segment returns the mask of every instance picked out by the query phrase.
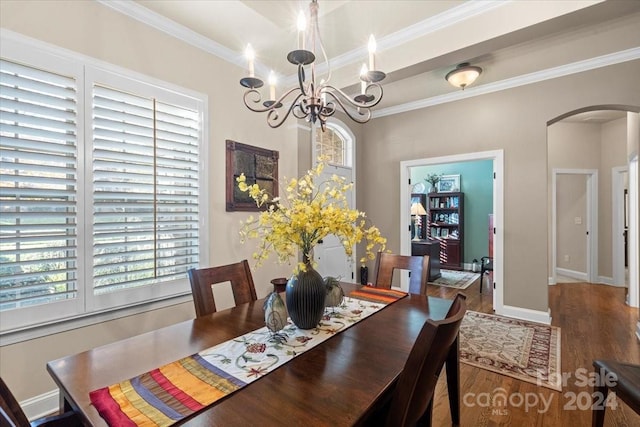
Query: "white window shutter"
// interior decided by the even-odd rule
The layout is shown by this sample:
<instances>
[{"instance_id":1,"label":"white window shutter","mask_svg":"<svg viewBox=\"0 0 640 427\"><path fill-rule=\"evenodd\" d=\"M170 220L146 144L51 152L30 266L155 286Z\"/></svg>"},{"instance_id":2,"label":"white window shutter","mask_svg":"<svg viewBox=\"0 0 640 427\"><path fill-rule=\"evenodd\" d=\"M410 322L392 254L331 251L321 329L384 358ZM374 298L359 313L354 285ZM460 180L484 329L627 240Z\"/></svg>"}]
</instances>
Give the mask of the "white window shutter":
<instances>
[{"instance_id":1,"label":"white window shutter","mask_svg":"<svg viewBox=\"0 0 640 427\"><path fill-rule=\"evenodd\" d=\"M0 309L8 310L77 297L78 275L77 268L78 224L77 187L77 82L73 78L8 61L3 59L0 63Z\"/></svg>"},{"instance_id":2,"label":"white window shutter","mask_svg":"<svg viewBox=\"0 0 640 427\"><path fill-rule=\"evenodd\" d=\"M93 264L94 287L96 294L184 278L187 270L198 265L198 112L95 84L93 88Z\"/></svg>"}]
</instances>

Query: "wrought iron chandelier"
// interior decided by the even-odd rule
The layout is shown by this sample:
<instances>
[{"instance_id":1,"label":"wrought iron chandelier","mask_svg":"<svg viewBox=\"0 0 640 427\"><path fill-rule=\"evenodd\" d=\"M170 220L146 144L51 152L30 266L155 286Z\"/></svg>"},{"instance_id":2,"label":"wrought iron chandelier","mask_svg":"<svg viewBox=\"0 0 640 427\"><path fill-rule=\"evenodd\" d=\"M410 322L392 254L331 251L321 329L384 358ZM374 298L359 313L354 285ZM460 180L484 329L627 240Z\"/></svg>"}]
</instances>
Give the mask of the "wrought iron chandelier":
<instances>
[{"instance_id":1,"label":"wrought iron chandelier","mask_svg":"<svg viewBox=\"0 0 640 427\"><path fill-rule=\"evenodd\" d=\"M297 75L298 85L286 91L277 100L275 94L275 78L272 70L269 79L269 98L263 101L259 90L265 83L254 75L254 52L248 44L246 53L250 75L239 80L242 86L248 88L243 97L244 103L252 112L267 112L267 122L270 127L276 128L282 125L291 113L298 119L304 119L314 124L318 121L323 132L326 127L326 120L334 114L339 106L346 115L358 123L367 123L371 117L371 109L381 101L384 91L379 83L387 76L384 72L375 70L375 57L376 43L372 34L369 40L369 66L363 64L360 74L361 90L353 99L343 91L329 84L331 73L331 67L321 39L318 23L318 0L312 0L309 6L310 31L306 32L306 18L301 11L298 20L298 48L287 55L287 60L298 68ZM317 81L315 66L316 52L317 47L322 54L327 65L327 76ZM291 102L282 111L283 103ZM307 72L311 77L307 80Z\"/></svg>"}]
</instances>

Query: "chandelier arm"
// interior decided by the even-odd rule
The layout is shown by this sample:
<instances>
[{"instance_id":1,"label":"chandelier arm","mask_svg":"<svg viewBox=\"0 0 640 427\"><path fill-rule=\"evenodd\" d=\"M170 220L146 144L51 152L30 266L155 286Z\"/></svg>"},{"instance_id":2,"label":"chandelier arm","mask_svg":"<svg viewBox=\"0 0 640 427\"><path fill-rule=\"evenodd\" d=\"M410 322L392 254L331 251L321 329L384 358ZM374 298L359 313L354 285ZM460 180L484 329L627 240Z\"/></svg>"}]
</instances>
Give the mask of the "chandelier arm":
<instances>
[{"instance_id":1,"label":"chandelier arm","mask_svg":"<svg viewBox=\"0 0 640 427\"><path fill-rule=\"evenodd\" d=\"M276 128L282 125L287 118L298 105L298 100L304 95L300 92L290 105L285 114L280 119L280 114L276 108L270 108L267 116L267 121L268 125L272 128ZM294 88L287 92L288 94L295 90L298 90L298 88ZM280 98L283 99L284 95ZM296 115L294 111L294 117Z\"/></svg>"},{"instance_id":2,"label":"chandelier arm","mask_svg":"<svg viewBox=\"0 0 640 427\"><path fill-rule=\"evenodd\" d=\"M307 91L306 91L304 86L305 80L305 73L303 64L298 64L298 78L299 88L301 92L304 96L307 96Z\"/></svg>"},{"instance_id":3,"label":"chandelier arm","mask_svg":"<svg viewBox=\"0 0 640 427\"><path fill-rule=\"evenodd\" d=\"M260 112L263 111L259 109L255 109L249 105L248 101L249 101L255 104L259 104L261 100L261 96L260 92L256 89L249 89L244 93L243 98L243 100L246 107L252 111L256 112ZM250 97L255 95L257 96L253 98L255 99L250 99Z\"/></svg>"},{"instance_id":4,"label":"chandelier arm","mask_svg":"<svg viewBox=\"0 0 640 427\"><path fill-rule=\"evenodd\" d=\"M262 105L261 102L261 96L259 91L255 89L250 89L245 92L243 99L245 106L249 109L254 112L265 112L276 109L280 105L282 105L282 101L286 99L290 94L298 90L298 87L294 87L286 92L277 100L271 105L263 107L252 107L249 103ZM257 94L257 98L251 99L249 97ZM294 101L294 104L296 100L303 94L299 94Z\"/></svg>"},{"instance_id":5,"label":"chandelier arm","mask_svg":"<svg viewBox=\"0 0 640 427\"><path fill-rule=\"evenodd\" d=\"M307 105L306 104L306 99L303 99L299 104L295 104L293 109L292 110L293 115L297 118L299 119L303 119L307 117L310 113L310 111Z\"/></svg>"},{"instance_id":6,"label":"chandelier arm","mask_svg":"<svg viewBox=\"0 0 640 427\"><path fill-rule=\"evenodd\" d=\"M309 98L305 96L300 102L295 105L297 108L292 111L294 116L299 119L303 119L310 115L312 111L311 107L309 103ZM301 98L299 96L296 100Z\"/></svg>"},{"instance_id":7,"label":"chandelier arm","mask_svg":"<svg viewBox=\"0 0 640 427\"><path fill-rule=\"evenodd\" d=\"M358 102L352 99L351 97L341 90L330 85L326 85L323 89L323 93L324 92L331 95L334 99L338 100L338 97L334 94L337 93L352 106L355 108L371 108L377 105L381 100L383 96L383 90L381 85L377 83L371 83L367 85L365 93L366 91L367 93L370 87L378 91L378 96L375 96L373 101L369 102ZM342 105L342 102L339 103Z\"/></svg>"},{"instance_id":8,"label":"chandelier arm","mask_svg":"<svg viewBox=\"0 0 640 427\"><path fill-rule=\"evenodd\" d=\"M357 108L358 112L360 116L365 116L365 118L360 118L354 115L346 105L342 102L340 98L336 96L330 91L329 94L342 109L345 114L354 121L362 124L368 122L371 117L371 112L368 106L358 105L358 103L352 101L347 97L343 98L349 101L349 106ZM335 108L334 109L327 117L333 115Z\"/></svg>"},{"instance_id":9,"label":"chandelier arm","mask_svg":"<svg viewBox=\"0 0 640 427\"><path fill-rule=\"evenodd\" d=\"M332 116L335 113L336 109L336 103L332 101L327 101L329 102L326 102L322 110L321 111L321 115L328 117Z\"/></svg>"},{"instance_id":10,"label":"chandelier arm","mask_svg":"<svg viewBox=\"0 0 640 427\"><path fill-rule=\"evenodd\" d=\"M317 116L322 126L323 130L326 129L324 125L329 117L333 116L336 110L336 104L332 101L328 101L330 102L325 103L322 109L318 112Z\"/></svg>"}]
</instances>

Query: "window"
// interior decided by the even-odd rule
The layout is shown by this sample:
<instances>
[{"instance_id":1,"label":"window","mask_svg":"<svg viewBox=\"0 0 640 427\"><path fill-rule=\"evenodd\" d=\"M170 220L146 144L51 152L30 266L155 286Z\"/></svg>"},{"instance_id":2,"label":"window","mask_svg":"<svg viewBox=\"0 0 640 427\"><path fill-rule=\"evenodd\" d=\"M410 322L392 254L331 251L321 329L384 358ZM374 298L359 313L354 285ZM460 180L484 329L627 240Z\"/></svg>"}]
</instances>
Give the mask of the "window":
<instances>
[{"instance_id":1,"label":"window","mask_svg":"<svg viewBox=\"0 0 640 427\"><path fill-rule=\"evenodd\" d=\"M99 294L129 287L149 285L158 281L183 277L188 269L198 266L198 112L95 84L93 88L93 216L93 276L95 293Z\"/></svg>"},{"instance_id":2,"label":"window","mask_svg":"<svg viewBox=\"0 0 640 427\"><path fill-rule=\"evenodd\" d=\"M0 64L1 79L0 172L0 308L4 310L77 297L77 241L78 235L77 202L78 191L77 118L77 81L73 78L2 60Z\"/></svg>"},{"instance_id":3,"label":"window","mask_svg":"<svg viewBox=\"0 0 640 427\"><path fill-rule=\"evenodd\" d=\"M0 62L0 330L5 331L89 314L187 293L189 289L186 270L199 265L204 243L200 237L202 186L201 166L205 99L131 77L122 72L115 73L74 58L46 58L48 54L14 46L5 51L3 39L3 57Z\"/></svg>"},{"instance_id":4,"label":"window","mask_svg":"<svg viewBox=\"0 0 640 427\"><path fill-rule=\"evenodd\" d=\"M352 167L352 138L340 127L332 123L328 123L324 132L318 129L315 131L315 145L317 157L323 156L327 158L329 163L338 166Z\"/></svg>"}]
</instances>

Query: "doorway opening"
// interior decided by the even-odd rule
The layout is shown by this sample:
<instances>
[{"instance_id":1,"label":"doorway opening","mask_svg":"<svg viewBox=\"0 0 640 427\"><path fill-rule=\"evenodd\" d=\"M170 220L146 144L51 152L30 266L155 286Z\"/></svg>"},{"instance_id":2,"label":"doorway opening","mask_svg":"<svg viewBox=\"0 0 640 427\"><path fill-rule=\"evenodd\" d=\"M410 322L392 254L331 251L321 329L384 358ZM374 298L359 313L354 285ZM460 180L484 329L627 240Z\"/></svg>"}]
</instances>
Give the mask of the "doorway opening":
<instances>
[{"instance_id":1,"label":"doorway opening","mask_svg":"<svg viewBox=\"0 0 640 427\"><path fill-rule=\"evenodd\" d=\"M614 286L627 286L627 305L638 307L639 269L637 240L638 228L638 180L635 170L638 152L640 117L640 106L603 105L582 108L567 113L547 122L548 167L551 172L549 212L552 229L549 236L550 253L549 266L549 285L556 284L557 265L561 262L563 254L557 252L557 218L552 216L557 214L555 204L562 196L556 192L557 169L566 172L571 168L593 170L597 172L588 188L593 206L588 209L591 220L590 230L593 234L587 237L589 248L587 259L589 263L584 272L583 281ZM572 227L578 225L569 218L568 224ZM627 261L628 275L625 270L625 257ZM624 243L625 229L628 240Z\"/></svg>"},{"instance_id":2,"label":"doorway opening","mask_svg":"<svg viewBox=\"0 0 640 427\"><path fill-rule=\"evenodd\" d=\"M409 183L411 175L411 169L417 167L488 160L493 161L493 204L492 208L494 225L493 246L493 254L489 254L494 260L493 280L494 284L493 295L493 309L498 314L503 314L504 300L503 288L504 230L503 224L504 210L504 196L503 183L504 155L503 150L489 151L420 159L400 162L400 253L404 255L410 255L412 238L411 231L411 199L412 187ZM408 280L402 276L401 287L404 291L408 290Z\"/></svg>"},{"instance_id":3,"label":"doorway opening","mask_svg":"<svg viewBox=\"0 0 640 427\"><path fill-rule=\"evenodd\" d=\"M598 250L598 170L562 169L554 169L552 177L551 240L552 275L551 283L557 283L559 275L579 281L592 283L597 280Z\"/></svg>"}]
</instances>

